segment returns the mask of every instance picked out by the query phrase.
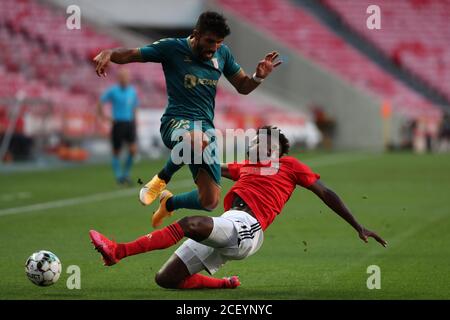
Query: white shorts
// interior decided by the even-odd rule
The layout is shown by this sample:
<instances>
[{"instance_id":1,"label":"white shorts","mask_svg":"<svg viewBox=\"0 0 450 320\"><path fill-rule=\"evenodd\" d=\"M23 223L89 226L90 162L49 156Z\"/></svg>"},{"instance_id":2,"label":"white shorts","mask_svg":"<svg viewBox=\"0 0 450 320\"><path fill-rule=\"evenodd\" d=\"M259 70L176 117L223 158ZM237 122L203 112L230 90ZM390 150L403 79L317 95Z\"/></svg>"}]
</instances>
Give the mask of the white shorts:
<instances>
[{"instance_id":1,"label":"white shorts","mask_svg":"<svg viewBox=\"0 0 450 320\"><path fill-rule=\"evenodd\" d=\"M245 211L235 210L226 211L221 217L213 217L214 224L213 229L209 237L201 242L197 242L191 239L186 240L174 253L185 263L191 275L197 273L204 269L212 275L229 260L241 260L255 253L262 245L264 236L259 222L252 216Z\"/></svg>"}]
</instances>

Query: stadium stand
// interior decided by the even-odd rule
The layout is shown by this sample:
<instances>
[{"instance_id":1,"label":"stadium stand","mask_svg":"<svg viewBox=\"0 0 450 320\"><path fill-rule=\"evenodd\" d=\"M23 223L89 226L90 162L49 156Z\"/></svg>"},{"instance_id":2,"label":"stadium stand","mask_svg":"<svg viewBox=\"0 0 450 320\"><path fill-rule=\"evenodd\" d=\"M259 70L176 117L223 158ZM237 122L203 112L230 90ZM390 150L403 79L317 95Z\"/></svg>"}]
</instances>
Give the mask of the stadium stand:
<instances>
[{"instance_id":1,"label":"stadium stand","mask_svg":"<svg viewBox=\"0 0 450 320\"><path fill-rule=\"evenodd\" d=\"M391 102L395 110L409 117L413 118L425 115L437 119L441 118L442 112L440 108L431 103L419 94L407 87L401 82L394 78L366 56L362 54L321 23L318 19L304 9L287 0L249 0L244 2L237 0L219 0L218 3L226 9L230 10L256 27L263 30L268 35L282 42L288 47L318 64L359 88Z\"/></svg>"},{"instance_id":2,"label":"stadium stand","mask_svg":"<svg viewBox=\"0 0 450 320\"><path fill-rule=\"evenodd\" d=\"M19 89L30 99L38 99L43 100L39 109L35 103L32 108L25 106L24 110L30 115L36 117L50 112L55 119L53 123L62 133L69 136L84 137L107 134L109 127L100 125L95 119L95 106L99 96L104 89L115 82L115 65L110 71L107 78L99 79L95 74L91 60L101 49L122 46L119 42L107 34L99 32L84 21L81 30L67 30L66 25L67 14L61 9L51 7L34 0L4 0L1 5L6 9L0 11L0 75L3 79L0 84L0 99L15 97ZM139 64L127 65L131 72L134 84L137 88L142 108L162 109L166 104L165 81L160 64L147 63L144 68ZM229 88L218 87L216 110L220 113L241 112L247 118L257 115L263 115L280 108L269 103L246 99ZM253 125L255 121L239 122L243 127ZM0 109L6 109L4 103Z\"/></svg>"},{"instance_id":3,"label":"stadium stand","mask_svg":"<svg viewBox=\"0 0 450 320\"><path fill-rule=\"evenodd\" d=\"M447 53L450 49L450 1L411 0L401 1L395 1L381 0L376 2L382 10L381 20L382 26L380 30L373 31L366 28L364 23L360 23L367 18L366 9L373 2L366 0L357 1L347 0L323 0L323 3L340 15L347 24L378 47L398 65L411 71L450 98L450 88L448 84L450 80L450 57Z\"/></svg>"}]
</instances>

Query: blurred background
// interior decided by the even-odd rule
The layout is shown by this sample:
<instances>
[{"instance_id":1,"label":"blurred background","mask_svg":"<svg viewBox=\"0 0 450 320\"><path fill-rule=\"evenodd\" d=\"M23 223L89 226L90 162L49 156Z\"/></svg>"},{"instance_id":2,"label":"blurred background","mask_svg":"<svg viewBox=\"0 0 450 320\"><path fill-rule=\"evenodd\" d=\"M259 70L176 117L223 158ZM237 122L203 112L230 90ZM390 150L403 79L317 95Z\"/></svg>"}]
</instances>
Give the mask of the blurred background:
<instances>
[{"instance_id":1,"label":"blurred background","mask_svg":"<svg viewBox=\"0 0 450 320\"><path fill-rule=\"evenodd\" d=\"M2 170L12 170L18 167L45 167L62 164L107 161L110 155L109 123L99 120L96 114L96 104L104 90L116 82L117 65L113 65L107 78L97 78L91 59L102 49L121 46L138 47L166 37L185 37L189 35L199 14L206 9L222 12L228 19L233 34L226 40L237 60L250 75L257 63L268 51L279 50L285 63L257 90L249 96L238 95L225 80L221 79L216 101L216 125L218 129L255 127L269 122L284 129L294 147L303 149L393 151L408 150L419 153L449 151L450 59L450 1L412 0L393 1L383 0L376 1L381 8L381 30L368 29L366 22L370 14L366 11L371 2L367 0L164 0L135 0L126 2L117 0L1 0L0 26L0 157ZM137 89L140 105L138 112L138 138L140 158L158 158L166 153L159 135L159 120L166 104L165 83L160 64L128 64L132 83ZM81 8L81 29L67 29L66 22L72 13L66 11L71 4Z\"/></svg>"},{"instance_id":2,"label":"blurred background","mask_svg":"<svg viewBox=\"0 0 450 320\"><path fill-rule=\"evenodd\" d=\"M450 299L449 265L450 221L448 198L450 187L450 0L129 0L0 0L0 225L1 263L0 299L209 299L213 298L239 299ZM223 77L220 81L216 101L215 124L218 129L253 128L263 124L273 124L281 127L293 145L292 154L316 171L344 199L361 223L383 236L390 245L385 249L372 242L365 244L308 190L297 190L275 223L265 233L265 244L254 258L225 265L218 276L242 275L243 290L181 292L161 289L153 282L154 274L170 255L172 250L162 250L139 256L113 268L104 269L88 238L88 230L95 229L120 241L129 241L149 232L150 215L158 206L142 207L137 200L139 178L146 182L163 167L168 154L159 134L160 120L167 101L164 76L160 64L127 64L140 103L137 118L139 156L129 176L135 188L123 188L115 183L111 165L110 123L96 115L100 97L108 87L117 83L119 65L111 65L106 78L97 77L92 60L102 49L117 47L141 47L165 37L188 37L199 15L203 10L215 10L227 16L232 33L225 41L247 74L252 74L258 61L273 49L279 51L284 62L259 88L247 96L239 95ZM36 290L24 275L23 266L30 253L43 249L51 251L61 259L64 271L70 264L80 266L83 275L82 290L68 290L65 285L66 273L48 291ZM168 186L173 193L189 192L195 186L188 168L182 168ZM382 271L382 290L369 290L366 284L368 265L378 265ZM381 9L381 29L368 29L372 14L366 11L374 3ZM81 11L80 29L66 27L75 25L73 4ZM181 210L166 223L194 213L190 210ZM224 178L222 198L233 183ZM220 204L213 213L199 211L194 214L223 214ZM111 113L111 106L106 105L104 110Z\"/></svg>"}]
</instances>

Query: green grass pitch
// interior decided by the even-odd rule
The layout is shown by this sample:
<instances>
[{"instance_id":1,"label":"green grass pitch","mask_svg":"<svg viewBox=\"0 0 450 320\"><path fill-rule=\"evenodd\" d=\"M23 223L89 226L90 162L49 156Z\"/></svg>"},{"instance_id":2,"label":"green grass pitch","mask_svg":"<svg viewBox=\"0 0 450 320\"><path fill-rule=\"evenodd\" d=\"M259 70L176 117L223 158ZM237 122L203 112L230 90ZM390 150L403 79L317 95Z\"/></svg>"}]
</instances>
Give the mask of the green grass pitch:
<instances>
[{"instance_id":1,"label":"green grass pitch","mask_svg":"<svg viewBox=\"0 0 450 320\"><path fill-rule=\"evenodd\" d=\"M236 274L241 278L242 286L235 290L206 290L184 291L160 289L154 282L154 275L176 247L131 257L112 267L104 267L89 241L88 230L93 228L120 241L130 241L151 231L150 215L155 205L145 209L137 202L137 189L125 189L115 186L109 165L83 166L67 169L26 173L4 174L0 176L0 299L349 299L450 299L450 155L431 155L348 153L318 154L297 154L306 163L322 176L322 180L339 194L362 224L379 233L390 245L385 249L372 240L365 245L351 228L307 190L298 188L275 223L267 230L262 248L253 256L243 261L231 261L216 274L220 277ZM41 249L51 250L60 258L63 265L63 274L54 286L43 288L33 285L24 274L24 262L31 253ZM188 168L183 168L174 178L170 185L172 192L189 191L193 186ZM159 169L163 162L150 162L142 161L135 166L132 177L147 180ZM68 290L65 284L69 276L65 269L70 265L78 265L81 269L81 290ZM381 289L369 290L366 285L367 269L372 264L381 268ZM199 213L182 210L174 218ZM222 197L232 183L224 180ZM221 206L212 213L219 216L223 212Z\"/></svg>"}]
</instances>

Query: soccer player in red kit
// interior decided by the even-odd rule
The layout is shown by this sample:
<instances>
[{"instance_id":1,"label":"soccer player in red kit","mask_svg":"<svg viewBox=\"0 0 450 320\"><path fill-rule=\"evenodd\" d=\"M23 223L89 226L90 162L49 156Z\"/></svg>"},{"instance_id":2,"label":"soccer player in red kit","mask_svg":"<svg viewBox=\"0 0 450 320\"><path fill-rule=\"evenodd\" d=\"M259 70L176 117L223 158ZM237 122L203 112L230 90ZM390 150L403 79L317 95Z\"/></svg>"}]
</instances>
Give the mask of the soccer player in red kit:
<instances>
[{"instance_id":1,"label":"soccer player in red kit","mask_svg":"<svg viewBox=\"0 0 450 320\"><path fill-rule=\"evenodd\" d=\"M114 265L125 257L172 246L185 237L189 237L175 252L157 273L155 279L156 283L163 288L182 289L207 288L234 288L240 285L239 277L235 276L220 279L200 274L199 272L205 270L212 275L225 263L230 260L241 260L255 253L263 244L264 232L280 213L294 191L297 185L311 190L329 207L353 227L364 242L368 242L368 238L373 238L383 246L388 245L381 237L359 224L336 193L325 186L320 180L320 176L295 158L286 155L289 150L289 142L277 127L266 126L259 129L248 151L257 151L257 161L222 165L222 176L237 181L225 196L224 203L225 213L219 217L197 216L184 217L168 226L150 233L128 243L116 243L95 230L90 230L90 238L96 249L101 253L106 266ZM171 192L162 192L160 199L160 206L164 206L167 198L171 196Z\"/></svg>"}]
</instances>

